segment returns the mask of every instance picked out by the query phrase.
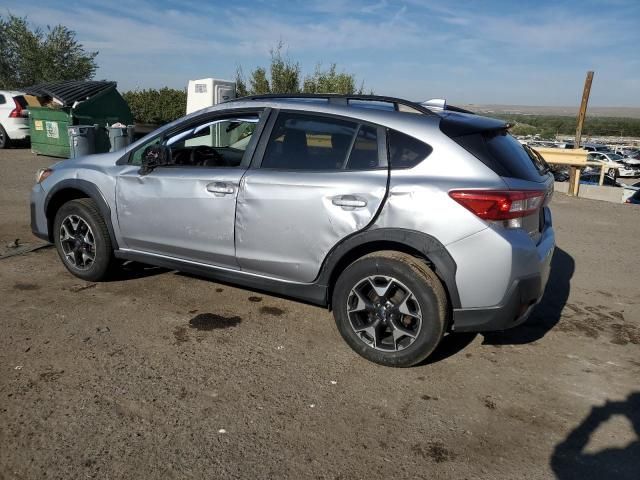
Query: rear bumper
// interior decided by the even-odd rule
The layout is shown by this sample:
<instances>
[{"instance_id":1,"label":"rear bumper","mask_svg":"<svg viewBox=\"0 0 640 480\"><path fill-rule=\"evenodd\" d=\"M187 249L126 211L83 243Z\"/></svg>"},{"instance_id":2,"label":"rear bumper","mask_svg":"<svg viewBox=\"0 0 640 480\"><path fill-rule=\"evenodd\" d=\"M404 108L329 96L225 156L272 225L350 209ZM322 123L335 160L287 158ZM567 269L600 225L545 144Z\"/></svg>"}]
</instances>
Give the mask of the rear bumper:
<instances>
[{"instance_id":1,"label":"rear bumper","mask_svg":"<svg viewBox=\"0 0 640 480\"><path fill-rule=\"evenodd\" d=\"M467 308L453 309L453 330L459 332L480 332L502 330L514 327L526 321L535 306L541 299L550 274L552 257L555 247L555 236L549 210L545 209L545 228L538 244L534 247L537 260L534 266L529 263L529 272L513 278L501 302L495 306L479 308Z\"/></svg>"},{"instance_id":2,"label":"rear bumper","mask_svg":"<svg viewBox=\"0 0 640 480\"><path fill-rule=\"evenodd\" d=\"M496 307L473 309L458 309L453 311L453 329L457 332L477 332L503 330L514 327L526 321L535 305L539 302L543 291L541 275L537 275L515 281L507 295L504 303Z\"/></svg>"},{"instance_id":3,"label":"rear bumper","mask_svg":"<svg viewBox=\"0 0 640 480\"><path fill-rule=\"evenodd\" d=\"M29 137L30 133L28 119L18 118L10 118L2 121L2 125L7 133L8 137L12 140L23 140Z\"/></svg>"}]
</instances>

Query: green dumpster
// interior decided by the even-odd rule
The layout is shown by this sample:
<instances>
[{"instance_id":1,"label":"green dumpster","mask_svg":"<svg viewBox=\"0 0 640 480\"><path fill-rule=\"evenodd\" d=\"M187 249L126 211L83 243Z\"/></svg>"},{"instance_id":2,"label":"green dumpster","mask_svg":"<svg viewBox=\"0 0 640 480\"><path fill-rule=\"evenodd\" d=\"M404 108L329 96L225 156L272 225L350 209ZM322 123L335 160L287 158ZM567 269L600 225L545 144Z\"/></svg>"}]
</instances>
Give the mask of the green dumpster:
<instances>
[{"instance_id":1,"label":"green dumpster","mask_svg":"<svg viewBox=\"0 0 640 480\"><path fill-rule=\"evenodd\" d=\"M95 153L109 152L110 146L108 127L115 123L133 124L133 116L126 102L117 90L115 82L99 81L67 81L63 82L42 84L24 89L26 93L37 96L43 106L29 108L30 121L31 148L34 153L51 156L69 158L70 150L68 127L76 125L97 125L95 136Z\"/></svg>"}]
</instances>

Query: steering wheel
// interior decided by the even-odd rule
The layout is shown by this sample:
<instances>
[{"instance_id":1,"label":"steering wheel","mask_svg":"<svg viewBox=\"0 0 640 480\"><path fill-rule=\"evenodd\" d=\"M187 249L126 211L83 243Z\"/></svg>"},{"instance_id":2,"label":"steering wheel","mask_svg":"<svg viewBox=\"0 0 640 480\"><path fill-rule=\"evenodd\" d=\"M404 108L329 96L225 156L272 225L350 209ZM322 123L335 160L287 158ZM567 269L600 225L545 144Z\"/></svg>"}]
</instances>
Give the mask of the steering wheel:
<instances>
[{"instance_id":1,"label":"steering wheel","mask_svg":"<svg viewBox=\"0 0 640 480\"><path fill-rule=\"evenodd\" d=\"M226 163L223 157L213 148L209 146L205 145L200 145L192 149L191 154L190 160L192 165L213 166L225 166Z\"/></svg>"}]
</instances>

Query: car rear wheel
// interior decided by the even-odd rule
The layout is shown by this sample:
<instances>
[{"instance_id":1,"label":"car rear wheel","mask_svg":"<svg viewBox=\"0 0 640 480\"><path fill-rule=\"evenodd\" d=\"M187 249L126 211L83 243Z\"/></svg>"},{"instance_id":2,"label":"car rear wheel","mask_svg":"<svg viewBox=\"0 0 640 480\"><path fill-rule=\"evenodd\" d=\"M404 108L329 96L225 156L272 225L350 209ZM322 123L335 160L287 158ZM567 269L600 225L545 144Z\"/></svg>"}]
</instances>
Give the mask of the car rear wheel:
<instances>
[{"instance_id":1,"label":"car rear wheel","mask_svg":"<svg viewBox=\"0 0 640 480\"><path fill-rule=\"evenodd\" d=\"M10 143L10 140L6 132L2 126L1 124L0 126L0 149L8 148Z\"/></svg>"},{"instance_id":2,"label":"car rear wheel","mask_svg":"<svg viewBox=\"0 0 640 480\"><path fill-rule=\"evenodd\" d=\"M105 222L96 204L92 199L82 198L65 203L58 211L55 217L53 235L56 248L61 259L66 268L74 275L88 281L98 281L106 278L114 262L111 239Z\"/></svg>"},{"instance_id":3,"label":"car rear wheel","mask_svg":"<svg viewBox=\"0 0 640 480\"><path fill-rule=\"evenodd\" d=\"M611 169L608 170L608 176L613 177L611 178L616 178L616 169L611 168Z\"/></svg>"},{"instance_id":4,"label":"car rear wheel","mask_svg":"<svg viewBox=\"0 0 640 480\"><path fill-rule=\"evenodd\" d=\"M439 343L444 333L447 308L447 298L442 284L425 262L406 254L392 251L383 251L368 255L352 263L339 277L333 292L332 305L338 329L345 340L358 354L373 362L392 367L407 367L417 364L429 356Z\"/></svg>"}]
</instances>

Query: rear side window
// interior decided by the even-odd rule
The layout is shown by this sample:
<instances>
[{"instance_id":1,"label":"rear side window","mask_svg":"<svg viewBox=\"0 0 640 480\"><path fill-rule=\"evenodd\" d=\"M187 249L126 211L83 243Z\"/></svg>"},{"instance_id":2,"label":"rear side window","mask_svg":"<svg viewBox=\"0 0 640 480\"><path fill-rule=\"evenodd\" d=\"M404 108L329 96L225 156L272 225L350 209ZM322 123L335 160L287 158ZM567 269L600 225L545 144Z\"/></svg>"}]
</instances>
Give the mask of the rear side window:
<instances>
[{"instance_id":1,"label":"rear side window","mask_svg":"<svg viewBox=\"0 0 640 480\"><path fill-rule=\"evenodd\" d=\"M272 132L260 168L268 168L292 170L319 170L324 171L349 169L354 170L377 168L379 162L377 132L375 128L340 119L307 114L282 112L279 115Z\"/></svg>"},{"instance_id":2,"label":"rear side window","mask_svg":"<svg viewBox=\"0 0 640 480\"><path fill-rule=\"evenodd\" d=\"M379 167L378 140L377 129L370 126L362 125L359 129L346 166L347 170L356 170L373 169Z\"/></svg>"},{"instance_id":3,"label":"rear side window","mask_svg":"<svg viewBox=\"0 0 640 480\"><path fill-rule=\"evenodd\" d=\"M534 152L529 152L511 135L504 129L485 132L478 132L451 138L476 157L500 176L540 182L544 173L546 173L546 167L537 157Z\"/></svg>"},{"instance_id":4,"label":"rear side window","mask_svg":"<svg viewBox=\"0 0 640 480\"><path fill-rule=\"evenodd\" d=\"M4 95L0 94L0 104L4 104L6 103L6 99Z\"/></svg>"},{"instance_id":5,"label":"rear side window","mask_svg":"<svg viewBox=\"0 0 640 480\"><path fill-rule=\"evenodd\" d=\"M392 169L412 168L425 159L432 151L432 147L415 138L394 130L389 129L387 135L388 139L389 161Z\"/></svg>"}]
</instances>

